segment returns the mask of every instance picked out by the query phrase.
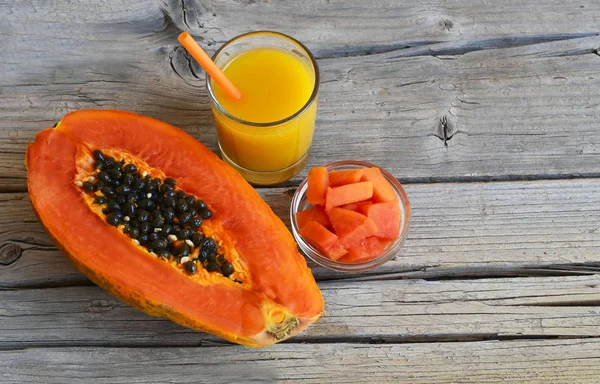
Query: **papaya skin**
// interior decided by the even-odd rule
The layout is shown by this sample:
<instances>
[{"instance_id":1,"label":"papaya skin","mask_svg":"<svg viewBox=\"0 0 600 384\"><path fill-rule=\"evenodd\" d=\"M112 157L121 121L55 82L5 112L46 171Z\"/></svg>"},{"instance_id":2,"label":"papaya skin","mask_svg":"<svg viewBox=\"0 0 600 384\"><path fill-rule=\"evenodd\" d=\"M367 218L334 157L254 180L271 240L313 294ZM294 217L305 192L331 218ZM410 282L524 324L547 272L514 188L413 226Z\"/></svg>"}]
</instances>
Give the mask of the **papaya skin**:
<instances>
[{"instance_id":1,"label":"papaya skin","mask_svg":"<svg viewBox=\"0 0 600 384\"><path fill-rule=\"evenodd\" d=\"M69 113L55 127L42 131L28 147L26 159L30 197L35 212L56 245L79 270L100 287L127 304L152 316L164 317L184 326L216 335L232 342L252 347L264 347L288 338L304 330L324 314L322 296L303 257L299 254L292 237L285 226L247 182L209 150L184 132L164 123L128 112L88 110ZM241 285L220 275L197 281L153 256L116 229L108 225L86 203L84 194L73 183L78 171L94 149L110 149L128 154L176 179L182 189L204 199L214 212L215 233L222 239L225 247L238 254L248 280ZM75 217L80 225L69 223L69 217Z\"/></svg>"}]
</instances>

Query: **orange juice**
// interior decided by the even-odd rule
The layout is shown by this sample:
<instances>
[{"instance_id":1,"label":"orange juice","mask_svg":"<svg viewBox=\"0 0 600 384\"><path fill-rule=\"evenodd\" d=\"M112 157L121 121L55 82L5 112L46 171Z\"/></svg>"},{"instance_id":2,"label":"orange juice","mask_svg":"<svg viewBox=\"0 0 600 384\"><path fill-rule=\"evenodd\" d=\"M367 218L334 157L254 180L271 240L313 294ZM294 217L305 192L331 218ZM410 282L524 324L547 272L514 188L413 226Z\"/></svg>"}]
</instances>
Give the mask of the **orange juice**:
<instances>
[{"instance_id":1,"label":"orange juice","mask_svg":"<svg viewBox=\"0 0 600 384\"><path fill-rule=\"evenodd\" d=\"M303 58L295 52L272 47L258 47L235 54L221 67L226 76L242 93L241 100L234 100L228 97L216 83L210 82L214 97L221 108L213 104L213 109L220 147L225 161L231 164L251 182L264 185L277 183L288 179L298 173L305 164L313 135L316 112L316 83L318 74L309 58Z\"/></svg>"}]
</instances>

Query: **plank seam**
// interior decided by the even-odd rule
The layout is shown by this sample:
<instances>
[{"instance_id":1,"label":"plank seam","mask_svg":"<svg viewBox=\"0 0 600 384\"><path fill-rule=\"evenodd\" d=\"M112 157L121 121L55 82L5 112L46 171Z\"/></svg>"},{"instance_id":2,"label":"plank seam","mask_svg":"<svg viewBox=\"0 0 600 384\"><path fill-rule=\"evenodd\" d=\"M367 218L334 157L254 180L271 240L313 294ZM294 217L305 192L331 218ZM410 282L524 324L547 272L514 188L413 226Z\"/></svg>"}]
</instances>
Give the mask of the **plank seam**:
<instances>
[{"instance_id":1,"label":"plank seam","mask_svg":"<svg viewBox=\"0 0 600 384\"><path fill-rule=\"evenodd\" d=\"M470 334L466 335L444 335L393 337L300 337L290 339L278 344L346 344L369 345L396 345L440 343L487 342L503 342L537 340L579 340L598 339L598 335L577 336L571 335L508 335L486 334ZM0 351L8 351L32 349L84 348L123 349L133 348L138 349L173 348L231 347L238 348L238 345L224 341L204 341L193 344L169 343L148 343L142 344L120 343L109 343L105 344L93 343L86 343L76 344L65 342L52 344L44 343L26 343L26 345L19 345L14 341L11 346L0 346Z\"/></svg>"},{"instance_id":2,"label":"plank seam","mask_svg":"<svg viewBox=\"0 0 600 384\"><path fill-rule=\"evenodd\" d=\"M428 41L398 42L371 46L351 48L338 48L314 50L315 57L321 60L345 57L356 57L395 53L392 58L404 57L431 56L441 59L448 59L448 56L460 56L471 52L495 49L514 48L552 42L598 36L600 36L600 32L588 32L590 33L544 34L525 36L519 35L461 42L453 41ZM593 51L581 52L577 54L598 53ZM438 56L447 56L444 58Z\"/></svg>"},{"instance_id":3,"label":"plank seam","mask_svg":"<svg viewBox=\"0 0 600 384\"><path fill-rule=\"evenodd\" d=\"M492 183L534 181L538 182L564 180L575 180L600 179L600 172L590 172L586 173L528 174L516 174L480 176L450 176L446 177L442 176L422 177L396 177L402 185L421 184L441 184L458 183L462 184L471 183ZM292 195L302 180L292 180L278 185L259 187L264 190L273 189L290 188ZM26 186L4 186L0 188L0 193L28 193ZM0 177L0 179L13 179L10 177ZM441 141L445 138L436 135ZM446 141L452 138L451 135Z\"/></svg>"}]
</instances>

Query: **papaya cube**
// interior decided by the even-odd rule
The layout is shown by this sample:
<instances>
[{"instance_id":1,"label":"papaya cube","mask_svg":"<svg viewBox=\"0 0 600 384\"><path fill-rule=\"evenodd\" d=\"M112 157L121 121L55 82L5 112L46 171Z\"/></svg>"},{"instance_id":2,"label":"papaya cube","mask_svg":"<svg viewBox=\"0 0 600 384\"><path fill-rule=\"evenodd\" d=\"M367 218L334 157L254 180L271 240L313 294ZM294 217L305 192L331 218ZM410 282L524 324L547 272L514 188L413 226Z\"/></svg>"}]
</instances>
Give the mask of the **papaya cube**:
<instances>
[{"instance_id":1,"label":"papaya cube","mask_svg":"<svg viewBox=\"0 0 600 384\"><path fill-rule=\"evenodd\" d=\"M363 224L357 227L351 232L342 237L338 236L341 244L348 247L361 241L368 237L372 236L378 232L378 229L375 223L371 218L367 218Z\"/></svg>"},{"instance_id":2,"label":"papaya cube","mask_svg":"<svg viewBox=\"0 0 600 384\"><path fill-rule=\"evenodd\" d=\"M360 202L351 203L340 206L340 208L342 208L361 213L360 208L361 206L370 204L374 203L370 199L369 200L359 201Z\"/></svg>"},{"instance_id":3,"label":"papaya cube","mask_svg":"<svg viewBox=\"0 0 600 384\"><path fill-rule=\"evenodd\" d=\"M361 241L368 237L372 236L379 230L373 220L360 213L341 208L337 208L333 207L328 213L331 222L340 242L344 247L348 247Z\"/></svg>"},{"instance_id":4,"label":"papaya cube","mask_svg":"<svg viewBox=\"0 0 600 384\"><path fill-rule=\"evenodd\" d=\"M331 187L339 186L349 184L360 182L363 174L363 169L350 169L352 170L335 171L329 172L329 182Z\"/></svg>"},{"instance_id":5,"label":"papaya cube","mask_svg":"<svg viewBox=\"0 0 600 384\"><path fill-rule=\"evenodd\" d=\"M362 181L369 181L373 183L373 202L380 202L395 201L397 200L397 196L393 188L385 178L381 172L379 168L374 167L370 168L363 169Z\"/></svg>"},{"instance_id":6,"label":"papaya cube","mask_svg":"<svg viewBox=\"0 0 600 384\"><path fill-rule=\"evenodd\" d=\"M327 188L325 203L325 208L327 211L331 208L364 200L370 199L373 195L373 183L370 181L365 181L332 188Z\"/></svg>"},{"instance_id":7,"label":"papaya cube","mask_svg":"<svg viewBox=\"0 0 600 384\"><path fill-rule=\"evenodd\" d=\"M338 236L328 230L322 225L315 221L312 221L307 223L299 229L299 234L308 242L317 248L325 255L331 259L336 260L343 256L347 251L339 242Z\"/></svg>"},{"instance_id":8,"label":"papaya cube","mask_svg":"<svg viewBox=\"0 0 600 384\"><path fill-rule=\"evenodd\" d=\"M338 236L342 236L350 232L355 228L363 224L367 218L364 214L357 212L338 207L335 207L328 211L327 212L328 216L331 223L335 232Z\"/></svg>"},{"instance_id":9,"label":"papaya cube","mask_svg":"<svg viewBox=\"0 0 600 384\"><path fill-rule=\"evenodd\" d=\"M399 235L401 212L397 202L395 201L380 203L366 204L359 207L357 210L373 220L378 228L378 232L374 235L384 239L395 240Z\"/></svg>"},{"instance_id":10,"label":"papaya cube","mask_svg":"<svg viewBox=\"0 0 600 384\"><path fill-rule=\"evenodd\" d=\"M329 186L329 175L327 169L324 167L316 167L309 170L308 175L308 185L306 195L309 203L313 205L321 205L325 204L325 200L327 189Z\"/></svg>"},{"instance_id":11,"label":"papaya cube","mask_svg":"<svg viewBox=\"0 0 600 384\"><path fill-rule=\"evenodd\" d=\"M296 213L296 217L298 228L302 228L306 224L311 221L315 221L324 226L327 227L331 226L331 223L323 207L318 205L313 207Z\"/></svg>"},{"instance_id":12,"label":"papaya cube","mask_svg":"<svg viewBox=\"0 0 600 384\"><path fill-rule=\"evenodd\" d=\"M363 240L359 243L354 245L348 249L348 253L339 259L339 261L350 262L355 262L364 261L376 258L382 254L387 246L390 242L378 238L378 237L373 236L367 238Z\"/></svg>"}]
</instances>

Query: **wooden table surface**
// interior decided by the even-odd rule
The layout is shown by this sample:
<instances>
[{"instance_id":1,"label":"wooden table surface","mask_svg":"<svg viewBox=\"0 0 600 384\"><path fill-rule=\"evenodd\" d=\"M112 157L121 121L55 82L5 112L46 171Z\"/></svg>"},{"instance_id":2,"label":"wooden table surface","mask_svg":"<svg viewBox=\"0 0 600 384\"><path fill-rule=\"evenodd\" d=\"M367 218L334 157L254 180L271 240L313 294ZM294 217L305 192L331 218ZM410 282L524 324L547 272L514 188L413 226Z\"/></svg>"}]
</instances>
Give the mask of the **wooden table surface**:
<instances>
[{"instance_id":1,"label":"wooden table surface","mask_svg":"<svg viewBox=\"0 0 600 384\"><path fill-rule=\"evenodd\" d=\"M304 382L309 383L407 382L411 383L600 382L600 2L592 0L465 1L321 0L311 1L155 0L2 0L0 12L0 383ZM176 41L179 31L189 31L211 52L238 33L265 29L288 33L306 44L316 55L322 74L317 125L309 167L343 159L361 159L385 167L404 184L412 205L412 225L405 246L392 262L367 273L346 276L311 265L324 295L328 315L304 333L266 350L249 349L142 314L116 300L84 278L56 249L29 207L24 162L25 147L41 129L50 127L69 111L88 108L119 108L147 115L181 127L216 152L216 137L207 97L204 73ZM258 190L287 225L291 195L306 171L282 186Z\"/></svg>"}]
</instances>

